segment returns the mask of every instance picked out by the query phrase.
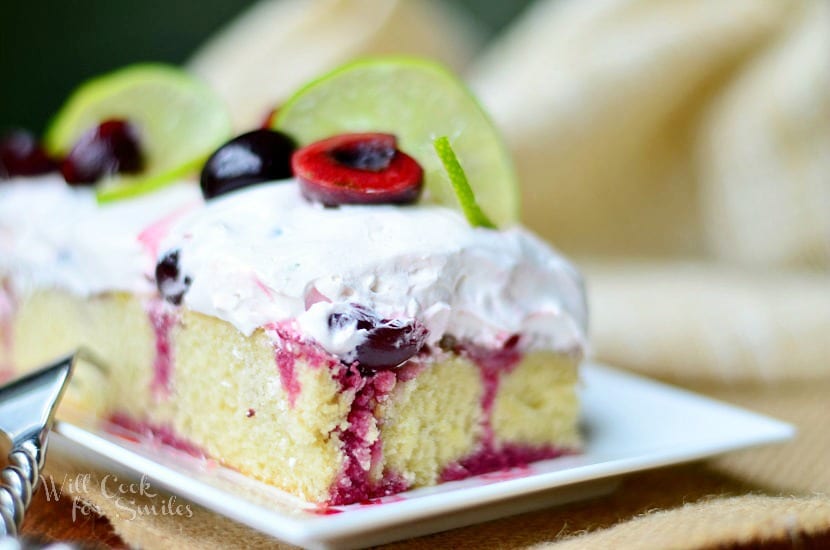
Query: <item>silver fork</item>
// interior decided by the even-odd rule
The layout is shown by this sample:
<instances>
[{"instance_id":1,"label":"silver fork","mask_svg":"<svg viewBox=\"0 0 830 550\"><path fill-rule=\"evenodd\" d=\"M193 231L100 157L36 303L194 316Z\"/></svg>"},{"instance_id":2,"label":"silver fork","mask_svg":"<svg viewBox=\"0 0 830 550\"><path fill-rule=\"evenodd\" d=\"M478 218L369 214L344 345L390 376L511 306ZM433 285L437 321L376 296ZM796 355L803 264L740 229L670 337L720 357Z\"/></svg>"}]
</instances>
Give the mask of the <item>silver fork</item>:
<instances>
[{"instance_id":1,"label":"silver fork","mask_svg":"<svg viewBox=\"0 0 830 550\"><path fill-rule=\"evenodd\" d=\"M21 526L26 511L39 484L45 460L49 432L52 426L55 411L78 361L83 360L99 366L99 362L88 351L80 350L51 364L0 387L0 431L11 440L11 451L8 458L9 465L0 473L0 538L5 535L16 536Z\"/></svg>"}]
</instances>

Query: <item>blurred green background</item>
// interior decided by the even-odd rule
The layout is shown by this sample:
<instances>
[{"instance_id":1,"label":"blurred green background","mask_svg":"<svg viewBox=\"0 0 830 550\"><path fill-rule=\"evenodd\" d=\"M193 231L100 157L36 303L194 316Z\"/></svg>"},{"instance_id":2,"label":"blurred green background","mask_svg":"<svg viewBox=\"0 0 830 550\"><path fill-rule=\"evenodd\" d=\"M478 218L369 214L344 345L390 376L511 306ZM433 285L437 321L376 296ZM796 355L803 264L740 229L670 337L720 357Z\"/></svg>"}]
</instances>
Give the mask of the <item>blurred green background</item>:
<instances>
[{"instance_id":1,"label":"blurred green background","mask_svg":"<svg viewBox=\"0 0 830 550\"><path fill-rule=\"evenodd\" d=\"M250 0L230 2L226 0L146 0L139 3L107 0L86 0L82 2L4 2L0 22L0 128L23 127L40 132L67 95L77 84L89 77L137 61L165 61L181 63L208 37L232 17L254 2ZM495 34L523 9L530 0L446 0L472 15L486 33Z\"/></svg>"}]
</instances>

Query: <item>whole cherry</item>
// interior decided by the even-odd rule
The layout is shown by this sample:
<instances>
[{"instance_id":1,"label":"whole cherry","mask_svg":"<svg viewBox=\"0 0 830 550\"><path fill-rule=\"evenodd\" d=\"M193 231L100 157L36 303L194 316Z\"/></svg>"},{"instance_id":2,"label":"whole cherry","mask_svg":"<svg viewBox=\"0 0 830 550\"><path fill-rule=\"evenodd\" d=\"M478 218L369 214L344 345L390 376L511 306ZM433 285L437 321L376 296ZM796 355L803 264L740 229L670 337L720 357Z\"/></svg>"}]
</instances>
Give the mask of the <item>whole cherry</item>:
<instances>
[{"instance_id":1,"label":"whole cherry","mask_svg":"<svg viewBox=\"0 0 830 550\"><path fill-rule=\"evenodd\" d=\"M258 183L282 179L291 177L291 157L296 147L293 140L289 136L273 130L261 129L243 134L229 141L212 154L206 163L201 173L200 182L203 195L207 200Z\"/></svg>"}]
</instances>

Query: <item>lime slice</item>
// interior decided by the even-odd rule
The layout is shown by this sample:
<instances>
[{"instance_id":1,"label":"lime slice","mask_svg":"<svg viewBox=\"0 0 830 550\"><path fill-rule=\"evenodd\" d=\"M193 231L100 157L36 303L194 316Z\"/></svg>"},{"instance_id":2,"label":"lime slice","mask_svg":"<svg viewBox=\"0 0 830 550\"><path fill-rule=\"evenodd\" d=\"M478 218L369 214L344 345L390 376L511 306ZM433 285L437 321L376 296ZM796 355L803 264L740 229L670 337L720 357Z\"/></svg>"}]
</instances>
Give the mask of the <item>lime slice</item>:
<instances>
[{"instance_id":1,"label":"lime slice","mask_svg":"<svg viewBox=\"0 0 830 550\"><path fill-rule=\"evenodd\" d=\"M139 175L119 175L102 182L98 188L98 200L104 202L130 197L155 190L200 168L208 156L230 137L231 127L227 109L222 100L208 87L184 71L161 64L142 64L128 67L89 81L76 90L54 118L45 137L46 148L54 155L61 156L67 154L81 135L105 120L115 118L126 119L138 128L145 160L145 169Z\"/></svg>"},{"instance_id":2,"label":"lime slice","mask_svg":"<svg viewBox=\"0 0 830 550\"><path fill-rule=\"evenodd\" d=\"M443 67L430 61L413 58L392 57L358 61L338 69L309 84L298 92L279 110L273 127L292 136L302 145L338 134L353 132L389 132L397 136L400 149L418 160L424 170L427 200L457 207L458 201L450 179L433 146L433 141L440 136L448 136L452 149L464 160L466 175L484 213L500 226L512 224L518 220L519 194L510 157L492 123L464 85Z\"/></svg>"},{"instance_id":3,"label":"lime slice","mask_svg":"<svg viewBox=\"0 0 830 550\"><path fill-rule=\"evenodd\" d=\"M457 199L458 203L469 223L475 227L495 228L493 222L484 214L468 181L466 174L457 157L447 137L443 136L434 140L434 148L445 169Z\"/></svg>"}]
</instances>

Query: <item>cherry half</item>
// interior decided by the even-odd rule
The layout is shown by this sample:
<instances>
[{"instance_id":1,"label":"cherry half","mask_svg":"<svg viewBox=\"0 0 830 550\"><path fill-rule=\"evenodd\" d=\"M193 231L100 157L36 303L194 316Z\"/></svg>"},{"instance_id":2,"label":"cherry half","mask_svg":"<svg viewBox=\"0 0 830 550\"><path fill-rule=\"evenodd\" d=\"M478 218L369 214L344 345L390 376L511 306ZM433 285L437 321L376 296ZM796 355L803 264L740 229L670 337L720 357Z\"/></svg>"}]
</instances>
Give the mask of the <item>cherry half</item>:
<instances>
[{"instance_id":1,"label":"cherry half","mask_svg":"<svg viewBox=\"0 0 830 550\"><path fill-rule=\"evenodd\" d=\"M20 176L33 176L47 173L57 169L57 164L43 149L34 135L24 130L14 130L0 138L0 180Z\"/></svg>"},{"instance_id":2,"label":"cherry half","mask_svg":"<svg viewBox=\"0 0 830 550\"><path fill-rule=\"evenodd\" d=\"M378 204L382 203L405 204L414 202L419 198L423 185L423 170L415 159L397 149L397 140L394 135L383 133L356 133L339 135L313 143L297 151L292 158L292 166L303 194L308 200L330 206L345 204Z\"/></svg>"},{"instance_id":3,"label":"cherry half","mask_svg":"<svg viewBox=\"0 0 830 550\"><path fill-rule=\"evenodd\" d=\"M140 146L138 131L134 125L124 119L109 119L82 134L62 163L60 168L66 182L72 185L91 185L109 176L120 173L133 174L141 172L144 167L144 156Z\"/></svg>"},{"instance_id":4,"label":"cherry half","mask_svg":"<svg viewBox=\"0 0 830 550\"><path fill-rule=\"evenodd\" d=\"M289 178L292 174L291 167L291 157L296 147L294 141L286 135L276 131L261 129L240 135L223 145L208 159L201 173L200 182L203 195L207 200L248 186L263 182Z\"/></svg>"}]
</instances>

